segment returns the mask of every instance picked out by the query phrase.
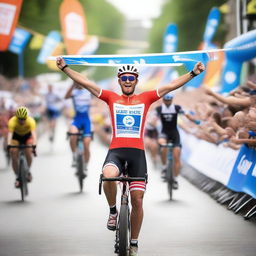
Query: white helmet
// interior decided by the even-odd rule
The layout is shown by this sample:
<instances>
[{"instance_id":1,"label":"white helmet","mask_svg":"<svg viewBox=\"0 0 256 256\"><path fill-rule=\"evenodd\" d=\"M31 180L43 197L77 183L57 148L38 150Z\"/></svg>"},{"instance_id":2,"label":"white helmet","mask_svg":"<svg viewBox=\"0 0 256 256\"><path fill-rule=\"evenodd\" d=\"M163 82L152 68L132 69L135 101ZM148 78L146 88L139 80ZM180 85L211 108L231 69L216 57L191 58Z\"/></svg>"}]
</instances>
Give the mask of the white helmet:
<instances>
[{"instance_id":1,"label":"white helmet","mask_svg":"<svg viewBox=\"0 0 256 256\"><path fill-rule=\"evenodd\" d=\"M135 75L138 76L139 74L138 70L135 66L131 65L127 64L129 65L125 65L118 68L118 77L123 74L126 73L130 73Z\"/></svg>"}]
</instances>

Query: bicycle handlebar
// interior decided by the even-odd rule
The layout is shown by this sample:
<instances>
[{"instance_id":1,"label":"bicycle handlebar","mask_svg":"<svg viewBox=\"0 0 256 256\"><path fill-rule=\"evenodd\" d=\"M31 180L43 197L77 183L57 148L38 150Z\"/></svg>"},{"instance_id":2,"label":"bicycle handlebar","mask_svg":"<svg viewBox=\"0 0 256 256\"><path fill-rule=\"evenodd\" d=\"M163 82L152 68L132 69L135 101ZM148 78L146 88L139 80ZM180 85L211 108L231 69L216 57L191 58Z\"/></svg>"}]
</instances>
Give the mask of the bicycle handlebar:
<instances>
[{"instance_id":1,"label":"bicycle handlebar","mask_svg":"<svg viewBox=\"0 0 256 256\"><path fill-rule=\"evenodd\" d=\"M173 143L168 143L166 144L159 144L160 147L165 148L172 148L173 147Z\"/></svg>"},{"instance_id":2,"label":"bicycle handlebar","mask_svg":"<svg viewBox=\"0 0 256 256\"><path fill-rule=\"evenodd\" d=\"M119 177L107 178L103 177L103 174L100 175L99 186L99 194L101 194L102 182L103 181L119 181L123 182L136 181L145 181L147 184L148 179L147 178L149 177L145 176L147 177L129 177L125 176Z\"/></svg>"},{"instance_id":3,"label":"bicycle handlebar","mask_svg":"<svg viewBox=\"0 0 256 256\"><path fill-rule=\"evenodd\" d=\"M102 181L122 181L120 182L124 181L128 181L126 182L133 181L146 181L146 177L142 178L144 177L122 177L106 178L102 177Z\"/></svg>"},{"instance_id":4,"label":"bicycle handlebar","mask_svg":"<svg viewBox=\"0 0 256 256\"><path fill-rule=\"evenodd\" d=\"M36 145L8 145L7 148L8 152L10 148L15 148L22 149L31 148L34 150L32 151L35 157L37 156L37 154L35 148L36 150Z\"/></svg>"},{"instance_id":5,"label":"bicycle handlebar","mask_svg":"<svg viewBox=\"0 0 256 256\"><path fill-rule=\"evenodd\" d=\"M74 133L70 132L67 132L67 139L71 136L76 136L82 138L83 137L83 133L81 132Z\"/></svg>"}]
</instances>

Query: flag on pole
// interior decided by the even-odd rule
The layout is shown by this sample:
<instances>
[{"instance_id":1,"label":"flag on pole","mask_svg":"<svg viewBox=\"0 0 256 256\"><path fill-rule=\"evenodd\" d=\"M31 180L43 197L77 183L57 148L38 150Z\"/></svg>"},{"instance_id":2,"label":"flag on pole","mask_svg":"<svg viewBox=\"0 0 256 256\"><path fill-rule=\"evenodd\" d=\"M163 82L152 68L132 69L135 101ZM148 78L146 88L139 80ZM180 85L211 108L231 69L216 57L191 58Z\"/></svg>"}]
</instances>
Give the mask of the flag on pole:
<instances>
[{"instance_id":1,"label":"flag on pole","mask_svg":"<svg viewBox=\"0 0 256 256\"><path fill-rule=\"evenodd\" d=\"M85 16L83 9L83 7L78 0L63 0L63 1L60 7L60 19L62 34L64 41L65 46L68 54L78 54L84 46L86 44L87 36L87 26Z\"/></svg>"},{"instance_id":2,"label":"flag on pole","mask_svg":"<svg viewBox=\"0 0 256 256\"><path fill-rule=\"evenodd\" d=\"M0 51L5 51L7 50L11 40L16 27L20 12L22 3L22 0L1 0L0 5Z\"/></svg>"}]
</instances>

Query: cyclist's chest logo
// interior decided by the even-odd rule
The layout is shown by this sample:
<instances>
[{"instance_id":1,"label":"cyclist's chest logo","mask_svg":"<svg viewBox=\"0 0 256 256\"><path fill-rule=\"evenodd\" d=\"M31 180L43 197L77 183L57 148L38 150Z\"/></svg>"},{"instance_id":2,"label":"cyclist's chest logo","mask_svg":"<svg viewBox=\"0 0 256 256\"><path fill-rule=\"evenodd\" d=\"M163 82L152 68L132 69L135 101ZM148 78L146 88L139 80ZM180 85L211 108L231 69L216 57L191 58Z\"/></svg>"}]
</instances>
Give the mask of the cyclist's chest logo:
<instances>
[{"instance_id":1,"label":"cyclist's chest logo","mask_svg":"<svg viewBox=\"0 0 256 256\"><path fill-rule=\"evenodd\" d=\"M114 111L114 115L115 133L116 137L139 138L141 132L142 120L144 112L144 104L134 105L128 105L130 106L114 103L113 107Z\"/></svg>"},{"instance_id":2,"label":"cyclist's chest logo","mask_svg":"<svg viewBox=\"0 0 256 256\"><path fill-rule=\"evenodd\" d=\"M174 116L175 115L171 114L167 113L168 114L162 114L162 116L163 120L167 122L171 122L173 120Z\"/></svg>"},{"instance_id":3,"label":"cyclist's chest logo","mask_svg":"<svg viewBox=\"0 0 256 256\"><path fill-rule=\"evenodd\" d=\"M128 127L132 127L135 123L135 120L133 116L125 116L123 119L123 124Z\"/></svg>"}]
</instances>

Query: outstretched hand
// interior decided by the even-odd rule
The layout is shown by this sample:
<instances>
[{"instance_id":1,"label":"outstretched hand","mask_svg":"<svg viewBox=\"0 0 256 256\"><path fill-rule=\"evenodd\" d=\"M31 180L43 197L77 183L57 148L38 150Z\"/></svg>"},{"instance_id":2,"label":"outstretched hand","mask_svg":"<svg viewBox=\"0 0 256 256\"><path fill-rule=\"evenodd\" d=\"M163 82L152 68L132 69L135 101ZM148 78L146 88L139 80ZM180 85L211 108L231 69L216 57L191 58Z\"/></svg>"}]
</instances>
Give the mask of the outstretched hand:
<instances>
[{"instance_id":1,"label":"outstretched hand","mask_svg":"<svg viewBox=\"0 0 256 256\"><path fill-rule=\"evenodd\" d=\"M193 72L197 75L201 73L205 70L205 67L203 63L201 62L197 62L194 67L193 70Z\"/></svg>"},{"instance_id":2,"label":"outstretched hand","mask_svg":"<svg viewBox=\"0 0 256 256\"><path fill-rule=\"evenodd\" d=\"M57 57L56 62L57 67L60 69L62 69L66 64L63 58L59 57Z\"/></svg>"}]
</instances>

